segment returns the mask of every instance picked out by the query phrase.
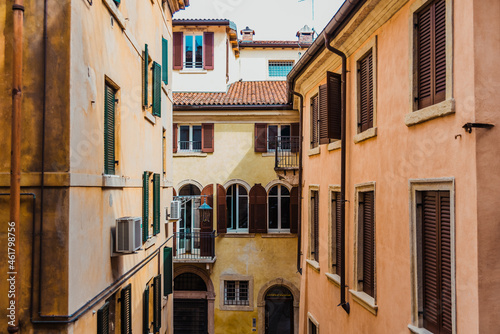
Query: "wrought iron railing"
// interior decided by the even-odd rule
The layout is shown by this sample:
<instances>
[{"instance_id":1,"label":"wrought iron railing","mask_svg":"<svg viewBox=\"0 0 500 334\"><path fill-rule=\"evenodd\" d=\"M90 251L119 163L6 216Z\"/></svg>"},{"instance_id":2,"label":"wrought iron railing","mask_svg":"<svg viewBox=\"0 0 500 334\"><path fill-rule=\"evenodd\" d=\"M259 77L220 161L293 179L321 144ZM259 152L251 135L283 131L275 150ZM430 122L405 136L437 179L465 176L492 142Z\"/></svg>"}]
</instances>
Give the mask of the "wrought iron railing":
<instances>
[{"instance_id":1,"label":"wrought iron railing","mask_svg":"<svg viewBox=\"0 0 500 334\"><path fill-rule=\"evenodd\" d=\"M201 61L187 61L185 62L184 63L184 68L187 69L203 69L203 62Z\"/></svg>"},{"instance_id":2,"label":"wrought iron railing","mask_svg":"<svg viewBox=\"0 0 500 334\"><path fill-rule=\"evenodd\" d=\"M187 152L201 152L201 141L179 141L178 146L180 151Z\"/></svg>"},{"instance_id":3,"label":"wrought iron railing","mask_svg":"<svg viewBox=\"0 0 500 334\"><path fill-rule=\"evenodd\" d=\"M299 136L277 136L270 139L268 145L269 149L275 151L275 169L298 169L299 165Z\"/></svg>"},{"instance_id":4,"label":"wrought iron railing","mask_svg":"<svg viewBox=\"0 0 500 334\"><path fill-rule=\"evenodd\" d=\"M215 231L210 232L176 232L174 239L174 260L212 260L215 256Z\"/></svg>"}]
</instances>

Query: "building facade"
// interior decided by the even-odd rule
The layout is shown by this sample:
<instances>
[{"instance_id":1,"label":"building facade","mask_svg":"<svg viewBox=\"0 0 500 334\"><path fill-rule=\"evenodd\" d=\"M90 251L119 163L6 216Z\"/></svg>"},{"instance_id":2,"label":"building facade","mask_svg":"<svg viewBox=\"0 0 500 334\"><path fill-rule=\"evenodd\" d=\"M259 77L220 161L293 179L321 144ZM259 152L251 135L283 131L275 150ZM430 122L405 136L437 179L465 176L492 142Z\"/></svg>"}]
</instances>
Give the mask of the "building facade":
<instances>
[{"instance_id":1,"label":"building facade","mask_svg":"<svg viewBox=\"0 0 500 334\"><path fill-rule=\"evenodd\" d=\"M173 172L171 155L172 103L170 62L172 58L172 14L188 5L189 1L69 0L48 1L29 0L24 2L24 78L22 110L21 215L20 252L18 280L20 333L172 333L171 262L171 247L164 209L172 199ZM0 57L0 71L5 74L0 82L3 92L0 103L4 112L2 117L0 186L2 190L0 209L3 218L8 216L8 205L10 134L10 86L12 75L11 43L13 34L9 1L0 5L4 14L0 20L3 48ZM7 298L2 298L0 316L5 320L9 314ZM7 272L7 252L1 254L3 272ZM7 227L0 232L2 244L7 244ZM1 291L7 291L7 280L1 280Z\"/></svg>"},{"instance_id":2,"label":"building facade","mask_svg":"<svg viewBox=\"0 0 500 334\"><path fill-rule=\"evenodd\" d=\"M303 106L296 97L295 102L302 110L303 193L302 200L302 270L300 316L300 333L494 333L499 325L497 299L500 294L498 286L500 267L495 259L500 250L498 242L498 206L491 199L499 197L500 175L498 113L495 109L500 100L494 93L500 84L499 71L491 57L499 51L500 5L497 1L405 0L364 1L346 1L324 30L287 76L289 86L303 97ZM343 71L341 52L347 57Z\"/></svg>"}]
</instances>

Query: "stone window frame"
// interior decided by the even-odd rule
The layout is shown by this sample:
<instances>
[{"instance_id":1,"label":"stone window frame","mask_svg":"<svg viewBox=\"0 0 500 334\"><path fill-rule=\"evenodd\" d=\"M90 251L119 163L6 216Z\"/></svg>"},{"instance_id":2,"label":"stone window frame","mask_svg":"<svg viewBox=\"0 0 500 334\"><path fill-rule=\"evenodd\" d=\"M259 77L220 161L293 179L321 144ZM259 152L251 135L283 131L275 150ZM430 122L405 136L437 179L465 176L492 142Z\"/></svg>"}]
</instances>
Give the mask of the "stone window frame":
<instances>
[{"instance_id":1,"label":"stone window frame","mask_svg":"<svg viewBox=\"0 0 500 334\"><path fill-rule=\"evenodd\" d=\"M328 220L329 231L328 234L329 238L328 247L329 250L328 255L328 269L325 274L329 281L333 283L336 286L340 288L340 276L336 274L333 269L333 265L334 257L332 251L335 245L336 240L333 231L334 224L332 212L332 205L333 193L340 193L341 189L341 185L330 185L329 188Z\"/></svg>"},{"instance_id":2,"label":"stone window frame","mask_svg":"<svg viewBox=\"0 0 500 334\"><path fill-rule=\"evenodd\" d=\"M377 241L376 227L377 223L376 218L377 196L376 191L376 181L372 181L355 185L354 204L353 209L354 207L354 246L353 255L354 263L353 282L352 287L349 291L355 301L374 315L377 315L378 308L377 301L377 267L376 263L377 256L376 239ZM359 212L359 193L374 191L374 240L375 244L374 257L374 262L375 266L374 271L374 297L370 296L360 289L358 283L358 276L362 268L359 268L359 256L362 256L358 250L360 232L359 230L360 226L359 221L360 217Z\"/></svg>"},{"instance_id":3,"label":"stone window frame","mask_svg":"<svg viewBox=\"0 0 500 334\"><path fill-rule=\"evenodd\" d=\"M308 207L309 205L308 214L308 246L306 262L308 264L316 271L319 272L320 270L320 266L319 261L315 261L311 253L312 249L311 244L312 244L313 222L312 220L313 216L313 209L311 205L311 199L313 191L318 192L318 201L320 196L319 197L320 186L315 184L309 185L308 200ZM319 214L318 216L318 226L319 224ZM319 232L318 235L319 238Z\"/></svg>"},{"instance_id":4,"label":"stone window frame","mask_svg":"<svg viewBox=\"0 0 500 334\"><path fill-rule=\"evenodd\" d=\"M220 275L220 288L219 309L225 311L254 311L254 280L253 276L249 276L236 274L229 275ZM248 291L249 305L225 305L225 296L224 291L225 285L225 281L248 281Z\"/></svg>"},{"instance_id":5,"label":"stone window frame","mask_svg":"<svg viewBox=\"0 0 500 334\"><path fill-rule=\"evenodd\" d=\"M418 295L419 284L421 280L418 269L421 259L418 255L417 225L421 218L417 216L417 192L428 191L450 191L450 215L451 253L452 311L452 333L457 334L456 299L456 252L455 248L456 242L455 224L456 226L455 215L455 178L450 177L448 178L414 179L409 179L409 199L410 213L409 218L410 240L410 265L411 287L411 324L408 324L408 328L412 333L421 334L428 334L428 331L422 327L422 320L419 316L418 312L421 301Z\"/></svg>"},{"instance_id":6,"label":"stone window frame","mask_svg":"<svg viewBox=\"0 0 500 334\"><path fill-rule=\"evenodd\" d=\"M377 54L377 35L375 35L360 49L356 53L354 58L355 74L355 86L356 106L357 110L356 117L356 133L353 138L355 144L377 136L377 63L378 59ZM359 61L365 57L370 51L372 52L373 68L373 127L362 132L359 132L358 126L360 119L361 106L360 97L360 84L358 72L359 66Z\"/></svg>"},{"instance_id":7,"label":"stone window frame","mask_svg":"<svg viewBox=\"0 0 500 334\"><path fill-rule=\"evenodd\" d=\"M309 311L307 314L308 323L307 326L307 334L311 334L311 326L309 325L313 324L316 328L316 334L319 334L320 332L320 328L319 323L315 318Z\"/></svg>"},{"instance_id":8,"label":"stone window frame","mask_svg":"<svg viewBox=\"0 0 500 334\"><path fill-rule=\"evenodd\" d=\"M446 86L445 100L441 102L422 109L418 109L418 104L415 100L418 88L417 85L417 30L415 26L415 21L419 11L435 0L417 0L410 6L409 29L409 84L410 90L409 111L405 116L404 122L408 127L430 120L455 113L455 101L453 97L453 0L445 0L446 10Z\"/></svg>"}]
</instances>

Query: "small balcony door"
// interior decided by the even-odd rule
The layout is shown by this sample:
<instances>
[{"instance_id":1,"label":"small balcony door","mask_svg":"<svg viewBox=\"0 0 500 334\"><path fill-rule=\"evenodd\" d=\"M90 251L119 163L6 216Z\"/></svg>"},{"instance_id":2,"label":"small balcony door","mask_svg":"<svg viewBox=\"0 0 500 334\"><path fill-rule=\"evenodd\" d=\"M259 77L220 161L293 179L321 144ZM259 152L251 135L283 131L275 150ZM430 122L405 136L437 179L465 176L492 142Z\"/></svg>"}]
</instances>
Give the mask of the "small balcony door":
<instances>
[{"instance_id":1,"label":"small balcony door","mask_svg":"<svg viewBox=\"0 0 500 334\"><path fill-rule=\"evenodd\" d=\"M179 254L192 253L199 253L200 245L199 238L194 238L193 235L198 235L201 230L200 225L200 220L198 207L200 206L200 197L195 199L192 199L186 202L181 211L181 219L178 224L178 228L177 232L179 232L178 249ZM182 187L179 193L180 196L200 196L200 191L195 185L187 185Z\"/></svg>"}]
</instances>

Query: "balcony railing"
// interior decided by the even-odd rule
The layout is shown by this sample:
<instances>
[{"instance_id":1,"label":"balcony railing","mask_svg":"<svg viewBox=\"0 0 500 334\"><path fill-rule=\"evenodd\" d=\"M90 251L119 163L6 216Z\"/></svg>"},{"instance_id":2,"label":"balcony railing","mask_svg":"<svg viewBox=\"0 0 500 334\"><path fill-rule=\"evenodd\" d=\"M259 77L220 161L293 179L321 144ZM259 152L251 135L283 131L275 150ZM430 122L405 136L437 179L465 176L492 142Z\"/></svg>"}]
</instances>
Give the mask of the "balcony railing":
<instances>
[{"instance_id":1,"label":"balcony railing","mask_svg":"<svg viewBox=\"0 0 500 334\"><path fill-rule=\"evenodd\" d=\"M178 143L179 151L184 152L201 152L201 141L179 141Z\"/></svg>"},{"instance_id":2,"label":"balcony railing","mask_svg":"<svg viewBox=\"0 0 500 334\"><path fill-rule=\"evenodd\" d=\"M209 263L213 263L215 260L215 231L210 232L176 232L174 239L174 262L188 262Z\"/></svg>"},{"instance_id":3,"label":"balcony railing","mask_svg":"<svg viewBox=\"0 0 500 334\"><path fill-rule=\"evenodd\" d=\"M298 169L299 165L299 136L277 136L270 139L268 145L269 149L275 151L275 170L293 170Z\"/></svg>"}]
</instances>

